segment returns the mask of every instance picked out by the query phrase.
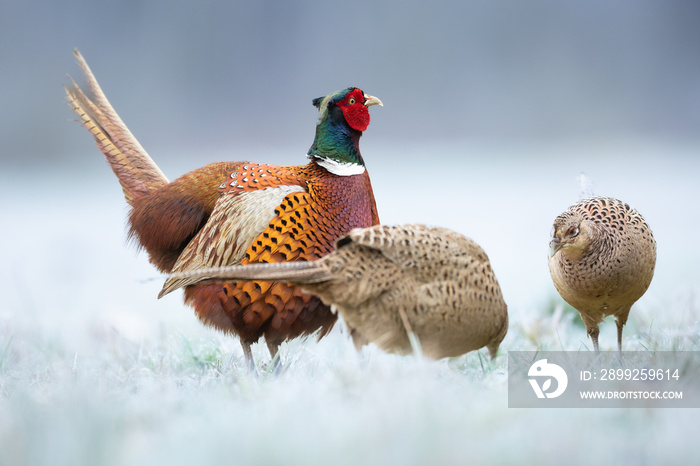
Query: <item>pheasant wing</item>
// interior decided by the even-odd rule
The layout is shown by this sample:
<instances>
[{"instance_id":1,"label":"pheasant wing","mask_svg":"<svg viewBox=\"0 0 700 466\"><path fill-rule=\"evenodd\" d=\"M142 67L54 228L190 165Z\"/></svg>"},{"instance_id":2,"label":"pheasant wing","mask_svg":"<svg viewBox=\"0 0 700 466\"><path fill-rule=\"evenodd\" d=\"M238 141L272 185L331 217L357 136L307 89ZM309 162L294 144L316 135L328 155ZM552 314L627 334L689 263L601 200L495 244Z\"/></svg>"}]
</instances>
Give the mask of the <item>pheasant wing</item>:
<instances>
[{"instance_id":1,"label":"pheasant wing","mask_svg":"<svg viewBox=\"0 0 700 466\"><path fill-rule=\"evenodd\" d=\"M276 217L275 211L288 194L303 191L302 187L295 185L289 186L283 185L249 192L232 191L226 193L219 198L211 215L204 226L184 249L173 268L173 272L178 272L206 268L240 264L246 255L246 251L270 225L270 220ZM203 278L183 278L179 279L167 279L159 295L161 297L179 288L201 281Z\"/></svg>"}]
</instances>

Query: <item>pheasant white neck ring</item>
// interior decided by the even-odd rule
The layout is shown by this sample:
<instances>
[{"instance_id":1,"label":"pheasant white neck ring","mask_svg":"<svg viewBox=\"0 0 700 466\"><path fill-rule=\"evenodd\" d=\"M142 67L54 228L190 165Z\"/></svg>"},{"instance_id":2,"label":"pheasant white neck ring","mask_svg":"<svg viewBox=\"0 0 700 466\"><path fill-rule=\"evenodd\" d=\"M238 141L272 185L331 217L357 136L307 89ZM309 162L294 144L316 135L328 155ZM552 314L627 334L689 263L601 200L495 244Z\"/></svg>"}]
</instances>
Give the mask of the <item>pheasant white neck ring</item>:
<instances>
[{"instance_id":1,"label":"pheasant white neck ring","mask_svg":"<svg viewBox=\"0 0 700 466\"><path fill-rule=\"evenodd\" d=\"M316 157L315 159L318 164L323 167L331 173L340 176L350 176L362 174L365 172L365 165L351 162L341 162L337 160L326 158Z\"/></svg>"}]
</instances>

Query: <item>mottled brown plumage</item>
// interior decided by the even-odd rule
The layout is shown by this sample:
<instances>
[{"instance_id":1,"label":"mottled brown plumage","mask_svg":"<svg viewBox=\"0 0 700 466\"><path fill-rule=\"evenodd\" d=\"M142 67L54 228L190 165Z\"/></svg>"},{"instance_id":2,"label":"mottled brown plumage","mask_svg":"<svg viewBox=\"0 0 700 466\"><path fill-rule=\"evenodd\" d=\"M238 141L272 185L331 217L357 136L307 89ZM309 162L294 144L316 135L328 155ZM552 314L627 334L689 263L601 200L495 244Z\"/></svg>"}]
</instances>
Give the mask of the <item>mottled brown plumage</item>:
<instances>
[{"instance_id":1,"label":"mottled brown plumage","mask_svg":"<svg viewBox=\"0 0 700 466\"><path fill-rule=\"evenodd\" d=\"M95 139L121 184L131 210L129 216L129 235L148 252L150 261L162 272L180 272L195 269L247 263L316 260L333 250L336 239L353 229L379 223L371 182L359 150L359 139L370 122L367 107L382 102L356 88L349 88L312 101L319 111L314 141L308 154L311 161L303 166L279 166L245 162L223 162L210 164L170 182L132 135L111 106L82 56L76 50L75 55L85 75L90 97L75 84L66 90L69 104ZM264 336L273 357L282 341L318 331L321 337L331 329L337 317L318 298L286 283L255 280L218 283L196 283L190 280L167 280L160 296L185 286L185 299L203 322L225 332L239 335L248 362L252 365L251 344Z\"/></svg>"},{"instance_id":2,"label":"mottled brown plumage","mask_svg":"<svg viewBox=\"0 0 700 466\"><path fill-rule=\"evenodd\" d=\"M622 331L632 306L646 291L652 280L656 258L656 244L651 230L641 215L627 204L612 198L597 197L579 201L555 219L550 247L549 269L555 286L563 299L579 311L597 353L598 345L599 325L606 316L615 316L618 333L618 348L622 350Z\"/></svg>"},{"instance_id":3,"label":"mottled brown plumage","mask_svg":"<svg viewBox=\"0 0 700 466\"><path fill-rule=\"evenodd\" d=\"M434 359L457 356L486 346L493 358L506 333L508 325L507 307L486 253L473 241L451 230L420 225L396 225L355 229L337 242L337 250L315 262L254 265L192 271L172 278L193 280L254 279L279 280L299 285L306 291L320 297L324 303L333 305L346 323L356 347L374 343L387 352L406 354L412 351L408 330L417 335L423 354Z\"/></svg>"}]
</instances>

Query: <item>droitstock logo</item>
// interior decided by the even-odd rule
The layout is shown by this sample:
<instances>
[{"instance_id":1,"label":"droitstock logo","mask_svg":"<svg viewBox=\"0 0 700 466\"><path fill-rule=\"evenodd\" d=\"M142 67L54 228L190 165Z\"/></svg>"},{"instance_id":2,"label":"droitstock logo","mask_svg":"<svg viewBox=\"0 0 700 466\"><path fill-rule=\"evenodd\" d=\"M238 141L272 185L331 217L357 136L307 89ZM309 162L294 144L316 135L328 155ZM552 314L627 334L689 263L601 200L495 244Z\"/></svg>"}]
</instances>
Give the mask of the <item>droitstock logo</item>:
<instances>
[{"instance_id":1,"label":"droitstock logo","mask_svg":"<svg viewBox=\"0 0 700 466\"><path fill-rule=\"evenodd\" d=\"M566 373L562 367L556 364L547 362L547 359L541 359L532 364L528 372L529 381L532 388L538 398L556 398L563 394L568 384L568 378ZM551 392L553 378L556 382L556 388ZM541 386L539 380L543 380Z\"/></svg>"},{"instance_id":2,"label":"droitstock logo","mask_svg":"<svg viewBox=\"0 0 700 466\"><path fill-rule=\"evenodd\" d=\"M591 351L508 351L508 406L514 408L672 408L700 408L700 351L605 351L598 353Z\"/></svg>"}]
</instances>

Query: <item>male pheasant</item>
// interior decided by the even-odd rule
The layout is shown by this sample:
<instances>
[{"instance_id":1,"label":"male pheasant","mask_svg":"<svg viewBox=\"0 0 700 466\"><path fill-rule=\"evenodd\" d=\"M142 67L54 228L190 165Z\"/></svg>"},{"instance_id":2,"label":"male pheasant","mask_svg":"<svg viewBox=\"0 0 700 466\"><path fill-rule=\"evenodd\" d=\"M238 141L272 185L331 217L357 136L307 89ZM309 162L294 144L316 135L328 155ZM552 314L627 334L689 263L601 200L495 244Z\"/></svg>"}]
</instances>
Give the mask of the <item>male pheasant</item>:
<instances>
[{"instance_id":1,"label":"male pheasant","mask_svg":"<svg viewBox=\"0 0 700 466\"><path fill-rule=\"evenodd\" d=\"M622 351L622 333L632 305L646 292L653 278L656 259L656 243L651 230L641 214L627 204L617 199L602 197L594 197L579 201L555 219L553 227L553 237L550 243L549 269L555 286L564 300L578 310L597 353L598 348L599 325L606 316L614 315L617 325L618 349Z\"/></svg>"},{"instance_id":2,"label":"male pheasant","mask_svg":"<svg viewBox=\"0 0 700 466\"><path fill-rule=\"evenodd\" d=\"M347 325L357 348L373 342L387 352L405 354L414 350L409 333L417 337L423 354L434 359L458 356L486 345L493 359L507 331L508 325L507 307L487 255L479 245L462 235L444 228L433 228L422 225L377 226L355 229L338 241L336 250L316 262L257 264L205 269L173 274L171 279L211 280L244 279L263 279L290 282L321 298L324 303L334 305Z\"/></svg>"},{"instance_id":3,"label":"male pheasant","mask_svg":"<svg viewBox=\"0 0 700 466\"><path fill-rule=\"evenodd\" d=\"M355 227L367 227L379 223L371 182L359 149L359 140L370 121L368 107L382 102L354 87L312 100L318 111L315 139L308 153L309 163L302 166L279 166L247 162L226 162L214 163L193 171L170 183L113 110L84 59L76 49L74 53L83 72L92 97L88 97L75 83L66 90L69 104L92 134L118 178L130 209L128 235L147 251L150 260L162 273L179 272L201 268L261 262L308 261L319 259L333 250L335 240ZM336 317L318 298L284 283L257 280L216 283L199 283L186 279L167 280L159 296L185 286L185 302L192 306L201 321L222 331L239 336L248 363L254 367L250 346L263 335L273 358L283 341L320 330L319 338L333 327Z\"/></svg>"}]
</instances>

